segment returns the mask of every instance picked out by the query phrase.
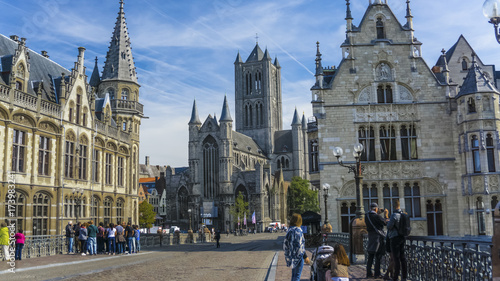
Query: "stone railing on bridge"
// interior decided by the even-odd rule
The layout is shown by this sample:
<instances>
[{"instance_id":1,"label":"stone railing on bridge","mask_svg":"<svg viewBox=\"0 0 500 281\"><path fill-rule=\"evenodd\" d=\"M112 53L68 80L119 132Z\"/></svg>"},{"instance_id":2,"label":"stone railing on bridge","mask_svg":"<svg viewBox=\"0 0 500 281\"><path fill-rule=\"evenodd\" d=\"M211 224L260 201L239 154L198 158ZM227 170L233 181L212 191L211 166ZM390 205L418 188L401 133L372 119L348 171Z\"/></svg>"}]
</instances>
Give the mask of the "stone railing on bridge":
<instances>
[{"instance_id":1,"label":"stone railing on bridge","mask_svg":"<svg viewBox=\"0 0 500 281\"><path fill-rule=\"evenodd\" d=\"M462 280L460 281L492 280L492 266L491 253L493 245L490 237L469 237L459 238L447 237L409 236L406 242L406 254L408 274L408 279L417 281L434 280ZM328 233L326 243L332 246L338 243L342 244L347 251L349 251L349 233ZM386 271L390 259L388 253L382 260L381 268ZM365 254L365 262L367 254L367 236L365 236L363 245Z\"/></svg>"}]
</instances>

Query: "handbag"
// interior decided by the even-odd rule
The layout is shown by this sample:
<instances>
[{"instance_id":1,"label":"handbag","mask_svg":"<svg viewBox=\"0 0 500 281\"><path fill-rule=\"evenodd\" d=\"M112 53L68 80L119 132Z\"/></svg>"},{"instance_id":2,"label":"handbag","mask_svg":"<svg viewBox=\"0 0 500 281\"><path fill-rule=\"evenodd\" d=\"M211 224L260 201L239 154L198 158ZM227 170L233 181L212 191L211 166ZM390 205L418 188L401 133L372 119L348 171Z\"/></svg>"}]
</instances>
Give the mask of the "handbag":
<instances>
[{"instance_id":1,"label":"handbag","mask_svg":"<svg viewBox=\"0 0 500 281\"><path fill-rule=\"evenodd\" d=\"M373 228L374 228L379 235L385 238L386 237L386 233L382 230L376 228L370 218L369 212L366 216L368 219L368 220Z\"/></svg>"}]
</instances>

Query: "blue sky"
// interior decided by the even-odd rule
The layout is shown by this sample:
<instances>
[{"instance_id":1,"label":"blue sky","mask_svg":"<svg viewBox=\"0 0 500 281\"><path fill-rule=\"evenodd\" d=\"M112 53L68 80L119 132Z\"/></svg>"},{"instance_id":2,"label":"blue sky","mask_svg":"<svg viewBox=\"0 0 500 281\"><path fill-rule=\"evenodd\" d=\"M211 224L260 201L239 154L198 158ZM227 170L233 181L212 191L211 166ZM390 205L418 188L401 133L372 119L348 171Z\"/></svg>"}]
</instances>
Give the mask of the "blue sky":
<instances>
[{"instance_id":1,"label":"blue sky","mask_svg":"<svg viewBox=\"0 0 500 281\"><path fill-rule=\"evenodd\" d=\"M323 56L323 66L338 65L341 59L340 45L345 38L345 0L278 0L274 1L212 0L187 0L183 1L159 0L125 0L125 10L139 81L141 85L140 102L145 105L145 114L149 119L142 120L140 162L144 164L144 156L149 155L153 164L177 166L186 166L188 155L188 126L193 101L196 97L201 122L210 114L220 116L225 93L234 118L234 61L239 50L244 61L255 46L257 32L259 44L263 50L267 47L272 57L277 56L282 68L282 77L284 129L289 129L295 107L307 117L312 116L310 87L314 84L314 59L318 40ZM119 7L118 0L89 0L81 1L59 0L0 0L0 33L8 36L13 34L27 38L27 46L38 53L45 49L54 61L67 68L72 68L77 56L79 45L86 48L86 64L89 77L94 66L94 57L98 57L101 72ZM500 66L500 46L495 39L492 25L487 22L482 13L483 0L413 0L411 4L414 20L415 36L423 43L422 54L429 65L434 65L442 48L449 49L463 33L484 63ZM350 0L354 24L358 25L368 5L368 0ZM406 0L387 0L400 22L405 23Z\"/></svg>"}]
</instances>

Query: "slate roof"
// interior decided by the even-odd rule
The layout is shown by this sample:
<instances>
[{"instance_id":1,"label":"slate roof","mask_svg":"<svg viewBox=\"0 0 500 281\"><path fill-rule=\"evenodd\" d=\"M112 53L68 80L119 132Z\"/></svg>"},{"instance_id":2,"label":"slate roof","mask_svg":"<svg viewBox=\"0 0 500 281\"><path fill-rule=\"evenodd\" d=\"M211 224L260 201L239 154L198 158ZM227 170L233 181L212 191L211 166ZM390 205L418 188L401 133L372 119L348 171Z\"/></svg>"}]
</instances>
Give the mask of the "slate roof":
<instances>
[{"instance_id":1,"label":"slate roof","mask_svg":"<svg viewBox=\"0 0 500 281\"><path fill-rule=\"evenodd\" d=\"M278 153L277 154L285 152L284 149L286 145L286 152L291 152L293 149L293 140L292 131L290 130L284 130L282 131L276 131L274 134L275 145L274 146L274 153Z\"/></svg>"},{"instance_id":2,"label":"slate roof","mask_svg":"<svg viewBox=\"0 0 500 281\"><path fill-rule=\"evenodd\" d=\"M224 98L223 107L220 119L220 121L233 121L230 114L230 111L226 96Z\"/></svg>"},{"instance_id":3,"label":"slate roof","mask_svg":"<svg viewBox=\"0 0 500 281\"><path fill-rule=\"evenodd\" d=\"M264 55L263 51L261 49L257 43L255 47L247 59L246 62L247 63L249 62L260 61L263 59Z\"/></svg>"},{"instance_id":4,"label":"slate roof","mask_svg":"<svg viewBox=\"0 0 500 281\"><path fill-rule=\"evenodd\" d=\"M57 103L58 103L58 95L61 78L61 74L69 75L71 72L53 61L29 49L28 50L29 54L30 74L30 78L28 82L27 93L35 96L39 86L42 85L42 99ZM0 34L0 83L8 84L11 71L13 57L18 47L18 43L5 36ZM66 77L66 81L68 82L70 78Z\"/></svg>"},{"instance_id":5,"label":"slate roof","mask_svg":"<svg viewBox=\"0 0 500 281\"><path fill-rule=\"evenodd\" d=\"M492 92L499 93L495 87L484 74L480 67L477 64L473 57L473 62L465 79L457 96L457 98L464 95L485 92Z\"/></svg>"},{"instance_id":6,"label":"slate roof","mask_svg":"<svg viewBox=\"0 0 500 281\"><path fill-rule=\"evenodd\" d=\"M261 157L267 157L263 154L263 151L255 141L251 138L250 137L238 132L234 131L232 132L233 136L233 150L241 151L247 153L260 156ZM261 153L258 152L261 151Z\"/></svg>"}]
</instances>

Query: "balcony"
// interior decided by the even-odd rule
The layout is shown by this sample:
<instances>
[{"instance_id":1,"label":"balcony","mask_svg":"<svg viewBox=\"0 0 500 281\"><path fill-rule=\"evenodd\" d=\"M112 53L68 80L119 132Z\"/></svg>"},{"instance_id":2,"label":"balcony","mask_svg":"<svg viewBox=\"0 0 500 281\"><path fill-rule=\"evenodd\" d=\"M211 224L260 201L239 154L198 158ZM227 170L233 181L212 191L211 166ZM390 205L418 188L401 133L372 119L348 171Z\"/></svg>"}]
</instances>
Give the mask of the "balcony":
<instances>
[{"instance_id":1,"label":"balcony","mask_svg":"<svg viewBox=\"0 0 500 281\"><path fill-rule=\"evenodd\" d=\"M112 100L111 101L111 106L113 110L114 111L122 113L139 113L141 116L143 113L143 105L138 102L126 100L122 100L114 99Z\"/></svg>"}]
</instances>

